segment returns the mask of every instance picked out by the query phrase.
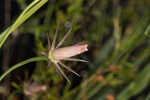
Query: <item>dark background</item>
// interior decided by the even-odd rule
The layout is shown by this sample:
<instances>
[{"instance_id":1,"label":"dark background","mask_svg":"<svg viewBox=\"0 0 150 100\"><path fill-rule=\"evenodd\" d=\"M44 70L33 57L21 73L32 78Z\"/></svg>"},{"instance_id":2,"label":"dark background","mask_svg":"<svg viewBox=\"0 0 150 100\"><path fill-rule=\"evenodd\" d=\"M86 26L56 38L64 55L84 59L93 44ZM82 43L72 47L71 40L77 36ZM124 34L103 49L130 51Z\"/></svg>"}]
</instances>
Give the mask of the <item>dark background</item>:
<instances>
[{"instance_id":1,"label":"dark background","mask_svg":"<svg viewBox=\"0 0 150 100\"><path fill-rule=\"evenodd\" d=\"M59 35L57 39L57 44L69 29L68 25L72 25L73 30L65 42L64 47L78 43L87 43L89 46L87 52L76 57L77 58L88 60L88 63L70 62L63 62L82 76L78 77L68 71L64 70L71 81L71 85L63 78L58 75L52 65L48 66L47 62L40 62L27 64L17 69L7 76L0 84L0 99L3 100L75 100L139 100L150 100L150 73L149 75L150 67L149 63L150 55L150 51L149 40L150 36L145 34L150 24L150 0L74 0L50 0L32 16L27 21L11 34L0 50L0 72L1 74L14 65L24 60L34 57L41 56L39 52L44 51L48 52L47 36L46 33L50 33L50 39L52 42L57 24L60 23L59 31ZM8 27L13 24L22 11L33 1L31 0L0 0L0 32L2 32ZM33 92L31 88L41 88L42 86L46 86L46 90L40 90L37 92ZM30 92L30 95L27 95L26 91Z\"/></svg>"}]
</instances>

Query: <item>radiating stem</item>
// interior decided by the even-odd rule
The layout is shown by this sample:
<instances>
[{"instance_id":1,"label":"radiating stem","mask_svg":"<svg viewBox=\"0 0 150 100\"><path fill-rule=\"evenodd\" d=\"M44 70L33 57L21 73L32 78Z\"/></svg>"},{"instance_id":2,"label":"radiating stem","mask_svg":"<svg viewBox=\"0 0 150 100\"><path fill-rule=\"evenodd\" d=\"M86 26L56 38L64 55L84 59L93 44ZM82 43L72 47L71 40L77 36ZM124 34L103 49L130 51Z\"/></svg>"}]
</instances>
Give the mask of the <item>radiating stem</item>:
<instances>
[{"instance_id":1,"label":"radiating stem","mask_svg":"<svg viewBox=\"0 0 150 100\"><path fill-rule=\"evenodd\" d=\"M50 37L48 33L47 32L48 44L48 48L50 51L50 45L51 47L50 41Z\"/></svg>"},{"instance_id":2,"label":"radiating stem","mask_svg":"<svg viewBox=\"0 0 150 100\"><path fill-rule=\"evenodd\" d=\"M62 60L73 61L85 62L89 62L88 61L80 59L72 58L67 58Z\"/></svg>"},{"instance_id":3,"label":"radiating stem","mask_svg":"<svg viewBox=\"0 0 150 100\"><path fill-rule=\"evenodd\" d=\"M57 36L58 32L57 28L56 30L52 44L51 49L52 50L54 50L56 41Z\"/></svg>"},{"instance_id":4,"label":"radiating stem","mask_svg":"<svg viewBox=\"0 0 150 100\"><path fill-rule=\"evenodd\" d=\"M66 69L75 74L78 76L81 76L79 74L74 71L70 68L68 67L64 64L60 62L59 63L61 66L62 64L62 67L66 68Z\"/></svg>"},{"instance_id":5,"label":"radiating stem","mask_svg":"<svg viewBox=\"0 0 150 100\"><path fill-rule=\"evenodd\" d=\"M56 47L57 48L59 48L63 43L68 36L71 32L72 28L69 29L69 30L63 38L58 44Z\"/></svg>"},{"instance_id":6,"label":"radiating stem","mask_svg":"<svg viewBox=\"0 0 150 100\"><path fill-rule=\"evenodd\" d=\"M57 63L54 63L56 68L58 68L55 70L58 70L69 83L71 83L67 76L66 75L62 70L60 67Z\"/></svg>"}]
</instances>

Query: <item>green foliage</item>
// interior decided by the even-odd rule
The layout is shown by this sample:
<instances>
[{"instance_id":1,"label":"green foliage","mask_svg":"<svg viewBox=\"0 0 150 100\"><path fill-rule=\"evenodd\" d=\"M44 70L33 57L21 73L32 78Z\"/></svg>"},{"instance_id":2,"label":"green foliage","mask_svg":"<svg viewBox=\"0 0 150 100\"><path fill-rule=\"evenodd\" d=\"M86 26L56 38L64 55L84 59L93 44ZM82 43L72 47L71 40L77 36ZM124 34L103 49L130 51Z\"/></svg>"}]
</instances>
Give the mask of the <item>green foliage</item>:
<instances>
[{"instance_id":1,"label":"green foliage","mask_svg":"<svg viewBox=\"0 0 150 100\"><path fill-rule=\"evenodd\" d=\"M15 30L24 22L32 15L43 5L49 0L36 0L32 2L20 15L14 23L14 24L5 30L0 36L0 48L1 48L3 44L10 34Z\"/></svg>"},{"instance_id":2,"label":"green foliage","mask_svg":"<svg viewBox=\"0 0 150 100\"><path fill-rule=\"evenodd\" d=\"M48 1L46 0L35 0L28 6L26 8L17 19L14 24L5 30L0 36L0 48L4 42L12 32L16 29L21 33L27 34L32 34L35 38L35 43L36 47L34 51L38 57L41 51L48 51L47 40L46 32L50 32L50 39L52 40L57 26L59 23L58 34L59 36L57 42L64 36L68 29L67 24L71 24L73 29L72 33L66 41L64 45L71 45L78 42L83 41L89 44L89 51L81 56L79 57L83 58L88 59L89 64L73 62L68 62L67 65L71 67L81 74L81 78L79 80L75 77L66 71L65 71L68 76L72 81L72 85L67 84L63 78L59 77L54 68L52 64L48 67L47 63L40 61L48 59L46 57L42 57L32 58L19 63L13 66L5 73L2 75L0 80L4 78L8 73L21 66L30 62L37 61L35 70L32 74L32 76L27 78L22 84L18 84L14 79L12 86L15 88L12 93L9 97L12 98L19 93L25 94L24 90L20 90L20 87L23 87L25 82L32 80L36 83L43 84L48 87L45 91L33 94L32 96L25 96L25 98L32 100L128 100L132 99L137 100L150 100L149 82L150 84L150 73L149 75L150 67L149 61L150 55L150 41L149 37L150 27L150 6L149 8L150 0L139 0L141 1L133 0L124 1L114 0L63 0L65 1L57 0L50 0L45 7L33 16L28 20L27 19L37 10L44 4ZM27 4L23 0L17 0L22 10ZM18 28L21 24L21 27L17 29L17 26ZM26 21L23 25L22 23Z\"/></svg>"},{"instance_id":3,"label":"green foliage","mask_svg":"<svg viewBox=\"0 0 150 100\"><path fill-rule=\"evenodd\" d=\"M142 91L149 83L150 78L150 74L148 74L150 69L150 65L148 65L142 70L143 71L139 73L134 81L130 83L128 87L127 87L118 95L117 99L120 100L127 100L132 96Z\"/></svg>"}]
</instances>

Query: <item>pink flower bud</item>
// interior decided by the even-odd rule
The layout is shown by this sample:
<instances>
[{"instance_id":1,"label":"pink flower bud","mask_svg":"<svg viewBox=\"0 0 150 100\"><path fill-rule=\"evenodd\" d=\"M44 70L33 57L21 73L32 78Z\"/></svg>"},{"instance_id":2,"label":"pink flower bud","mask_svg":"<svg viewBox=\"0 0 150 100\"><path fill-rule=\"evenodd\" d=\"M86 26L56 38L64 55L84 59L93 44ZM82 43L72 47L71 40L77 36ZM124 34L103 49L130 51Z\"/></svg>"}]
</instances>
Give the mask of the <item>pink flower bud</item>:
<instances>
[{"instance_id":1,"label":"pink flower bud","mask_svg":"<svg viewBox=\"0 0 150 100\"><path fill-rule=\"evenodd\" d=\"M47 87L45 86L47 85L40 85L30 84L26 84L26 87L24 91L26 95L31 95L38 92L43 91L45 91Z\"/></svg>"},{"instance_id":2,"label":"pink flower bud","mask_svg":"<svg viewBox=\"0 0 150 100\"><path fill-rule=\"evenodd\" d=\"M55 49L52 54L55 60L59 60L57 61L61 60L72 57L73 56L75 56L87 51L88 51L88 47L87 49L88 45L86 44L82 44L84 45L75 45L67 47L59 48Z\"/></svg>"}]
</instances>

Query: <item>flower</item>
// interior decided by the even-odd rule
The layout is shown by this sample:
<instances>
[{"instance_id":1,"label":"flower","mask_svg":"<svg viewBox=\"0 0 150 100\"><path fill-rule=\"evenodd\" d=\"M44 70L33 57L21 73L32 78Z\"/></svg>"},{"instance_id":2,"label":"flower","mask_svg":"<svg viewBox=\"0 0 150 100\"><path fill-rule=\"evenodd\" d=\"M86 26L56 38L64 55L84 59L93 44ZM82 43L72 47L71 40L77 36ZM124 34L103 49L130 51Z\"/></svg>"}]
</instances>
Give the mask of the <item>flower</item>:
<instances>
[{"instance_id":1,"label":"flower","mask_svg":"<svg viewBox=\"0 0 150 100\"><path fill-rule=\"evenodd\" d=\"M78 44L71 46L70 46L59 48L63 43L71 31L72 27L63 38L58 44L55 48L55 44L58 31L56 29L56 31L51 47L50 46L50 41L48 37L48 45L49 51L48 53L44 53L42 52L43 55L48 56L50 62L52 62L55 66L56 71L62 75L63 75L63 76L70 84L70 81L66 75L62 70L60 66L60 65L66 69L70 71L78 76L80 76L79 74L74 71L70 68L66 66L66 65L61 62L61 60L75 61L86 62L87 62L87 61L79 59L71 58L72 57L78 55L87 51L88 51L88 44Z\"/></svg>"},{"instance_id":2,"label":"flower","mask_svg":"<svg viewBox=\"0 0 150 100\"><path fill-rule=\"evenodd\" d=\"M45 91L47 89L46 85L40 85L36 83L32 83L26 82L28 83L24 83L24 91L25 95L29 95L27 96L35 94L36 93L41 91Z\"/></svg>"},{"instance_id":3,"label":"flower","mask_svg":"<svg viewBox=\"0 0 150 100\"><path fill-rule=\"evenodd\" d=\"M59 61L60 60L66 59L77 55L85 52L88 51L87 47L89 46L86 44L82 44L84 45L75 45L61 48L58 48L54 50L49 52L49 56L51 60L52 55L53 56L55 60Z\"/></svg>"}]
</instances>

